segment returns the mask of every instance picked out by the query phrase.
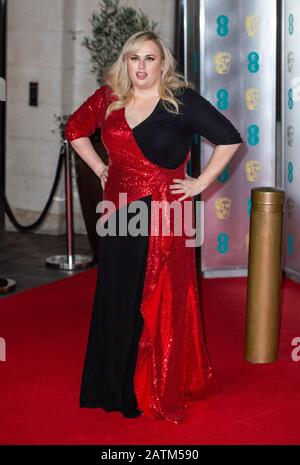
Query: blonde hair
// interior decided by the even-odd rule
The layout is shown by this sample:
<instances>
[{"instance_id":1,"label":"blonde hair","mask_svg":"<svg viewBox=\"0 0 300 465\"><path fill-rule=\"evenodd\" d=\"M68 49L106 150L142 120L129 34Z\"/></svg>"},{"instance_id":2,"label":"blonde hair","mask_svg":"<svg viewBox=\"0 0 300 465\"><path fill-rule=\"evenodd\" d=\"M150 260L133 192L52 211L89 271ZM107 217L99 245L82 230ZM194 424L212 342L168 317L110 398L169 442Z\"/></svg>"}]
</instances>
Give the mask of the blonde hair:
<instances>
[{"instance_id":1,"label":"blonde hair","mask_svg":"<svg viewBox=\"0 0 300 465\"><path fill-rule=\"evenodd\" d=\"M108 106L105 117L106 119L111 111L120 109L125 106L133 98L132 85L131 80L127 68L127 59L130 55L134 55L140 47L146 41L151 40L156 43L159 49L163 63L163 70L161 76L159 87L159 94L165 109L171 113L175 114L179 114L179 105L181 102L176 99L174 94L178 89L190 87L193 88L193 84L186 80L184 76L177 71L177 63L171 52L158 35L152 31L140 31L130 36L123 46L119 56L116 61L109 66L104 73L103 84L110 87L113 95L116 99L111 102ZM175 107L175 111L167 107L166 102L168 102Z\"/></svg>"}]
</instances>

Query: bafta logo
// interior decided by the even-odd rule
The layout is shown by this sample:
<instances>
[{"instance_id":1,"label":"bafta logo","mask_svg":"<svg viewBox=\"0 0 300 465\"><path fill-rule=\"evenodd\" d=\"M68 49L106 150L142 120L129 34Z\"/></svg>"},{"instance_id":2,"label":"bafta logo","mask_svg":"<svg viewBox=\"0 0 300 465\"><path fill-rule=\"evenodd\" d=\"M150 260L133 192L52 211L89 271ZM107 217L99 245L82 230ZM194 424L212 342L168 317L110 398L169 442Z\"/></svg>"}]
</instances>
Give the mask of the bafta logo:
<instances>
[{"instance_id":1,"label":"bafta logo","mask_svg":"<svg viewBox=\"0 0 300 465\"><path fill-rule=\"evenodd\" d=\"M248 110L254 110L257 108L260 98L260 94L258 89L256 88L248 88L245 93L245 100Z\"/></svg>"},{"instance_id":2,"label":"bafta logo","mask_svg":"<svg viewBox=\"0 0 300 465\"><path fill-rule=\"evenodd\" d=\"M259 19L257 16L253 15L249 15L245 17L245 25L247 33L249 37L253 37L257 34L259 26Z\"/></svg>"},{"instance_id":3,"label":"bafta logo","mask_svg":"<svg viewBox=\"0 0 300 465\"><path fill-rule=\"evenodd\" d=\"M230 71L231 59L231 54L228 52L217 52L214 56L214 61L216 72L219 74L226 74Z\"/></svg>"},{"instance_id":4,"label":"bafta logo","mask_svg":"<svg viewBox=\"0 0 300 465\"><path fill-rule=\"evenodd\" d=\"M290 125L287 128L287 139L289 147L293 147L294 143L294 127Z\"/></svg>"},{"instance_id":5,"label":"bafta logo","mask_svg":"<svg viewBox=\"0 0 300 465\"><path fill-rule=\"evenodd\" d=\"M220 197L215 200L215 209L216 215L218 219L226 219L230 216L231 199L227 197Z\"/></svg>"},{"instance_id":6,"label":"bafta logo","mask_svg":"<svg viewBox=\"0 0 300 465\"><path fill-rule=\"evenodd\" d=\"M258 180L260 172L260 164L258 160L250 160L246 162L245 167L245 173L248 181L250 182L254 182Z\"/></svg>"},{"instance_id":7,"label":"bafta logo","mask_svg":"<svg viewBox=\"0 0 300 465\"><path fill-rule=\"evenodd\" d=\"M294 53L293 51L289 51L287 55L287 59L288 69L289 73L292 73L294 70L294 62L295 58Z\"/></svg>"},{"instance_id":8,"label":"bafta logo","mask_svg":"<svg viewBox=\"0 0 300 465\"><path fill-rule=\"evenodd\" d=\"M287 214L289 219L293 219L294 203L293 199L289 198L288 197L286 202L287 210Z\"/></svg>"}]
</instances>

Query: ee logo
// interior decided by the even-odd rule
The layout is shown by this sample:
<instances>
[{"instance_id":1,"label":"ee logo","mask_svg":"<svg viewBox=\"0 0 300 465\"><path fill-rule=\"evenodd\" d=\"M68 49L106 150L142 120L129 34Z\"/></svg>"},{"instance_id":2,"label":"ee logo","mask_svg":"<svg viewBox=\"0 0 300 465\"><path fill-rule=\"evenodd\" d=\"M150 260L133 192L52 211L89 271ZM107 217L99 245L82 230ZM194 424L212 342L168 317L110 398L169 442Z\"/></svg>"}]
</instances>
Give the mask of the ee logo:
<instances>
[{"instance_id":1,"label":"ee logo","mask_svg":"<svg viewBox=\"0 0 300 465\"><path fill-rule=\"evenodd\" d=\"M229 30L228 29L229 18L225 15L221 15L219 16L218 16L216 21L218 26L217 28L217 32L219 36L223 37L227 35L228 35Z\"/></svg>"}]
</instances>

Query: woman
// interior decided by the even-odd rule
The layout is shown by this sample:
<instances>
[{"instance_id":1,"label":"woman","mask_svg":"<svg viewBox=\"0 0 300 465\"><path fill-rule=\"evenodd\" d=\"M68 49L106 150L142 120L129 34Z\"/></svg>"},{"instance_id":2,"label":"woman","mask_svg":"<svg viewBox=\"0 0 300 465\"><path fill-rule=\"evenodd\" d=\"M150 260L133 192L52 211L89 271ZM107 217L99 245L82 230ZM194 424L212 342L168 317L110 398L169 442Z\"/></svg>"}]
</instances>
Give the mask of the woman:
<instances>
[{"instance_id":1,"label":"woman","mask_svg":"<svg viewBox=\"0 0 300 465\"><path fill-rule=\"evenodd\" d=\"M147 235L101 235L97 283L81 386L80 407L100 407L107 411L120 411L126 417L144 416L179 423L184 419L188 401L200 399L216 390L218 384L205 342L199 307L194 247L186 247L187 234L175 235L173 222L170 234L152 234L154 202L191 202L194 196L202 192L224 169L242 142L240 135L232 123L211 104L196 92L185 78L175 71L176 63L170 51L156 34L150 31L142 31L131 36L124 45L119 57L107 70L104 83L69 117L64 134L76 151L100 178L104 201L112 201L116 207L113 217L118 227L122 212L127 214L127 221L132 219L131 205L137 200L142 200L147 208ZM216 145L211 160L198 178L187 176L186 169L195 132L200 134ZM103 163L91 145L89 137L99 126L109 159L108 167ZM119 193L126 194L126 201L120 200ZM162 216L170 218L165 209Z\"/></svg>"}]
</instances>

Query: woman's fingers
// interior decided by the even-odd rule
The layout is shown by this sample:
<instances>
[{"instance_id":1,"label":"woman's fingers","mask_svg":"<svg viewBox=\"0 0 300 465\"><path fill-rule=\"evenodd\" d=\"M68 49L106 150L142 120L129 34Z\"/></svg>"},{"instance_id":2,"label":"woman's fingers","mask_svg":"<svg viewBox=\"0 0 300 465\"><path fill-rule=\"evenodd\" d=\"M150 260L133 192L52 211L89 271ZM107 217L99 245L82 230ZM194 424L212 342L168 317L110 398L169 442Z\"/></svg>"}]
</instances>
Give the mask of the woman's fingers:
<instances>
[{"instance_id":1,"label":"woman's fingers","mask_svg":"<svg viewBox=\"0 0 300 465\"><path fill-rule=\"evenodd\" d=\"M186 191L182 188L177 188L179 189L174 189L173 188L172 193L181 193Z\"/></svg>"},{"instance_id":2,"label":"woman's fingers","mask_svg":"<svg viewBox=\"0 0 300 465\"><path fill-rule=\"evenodd\" d=\"M108 177L108 166L105 166L104 170L103 168L103 171L100 176L101 185L103 190L105 189L105 185Z\"/></svg>"},{"instance_id":3,"label":"woman's fingers","mask_svg":"<svg viewBox=\"0 0 300 465\"><path fill-rule=\"evenodd\" d=\"M182 184L178 185L180 184L172 184L168 186L171 188L177 188L182 187Z\"/></svg>"}]
</instances>

